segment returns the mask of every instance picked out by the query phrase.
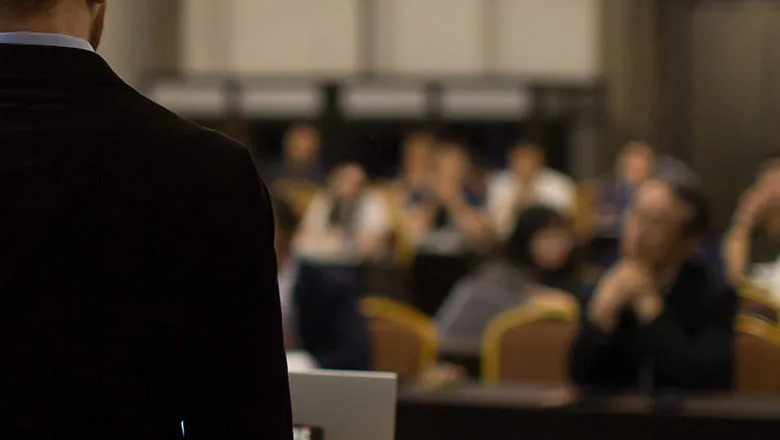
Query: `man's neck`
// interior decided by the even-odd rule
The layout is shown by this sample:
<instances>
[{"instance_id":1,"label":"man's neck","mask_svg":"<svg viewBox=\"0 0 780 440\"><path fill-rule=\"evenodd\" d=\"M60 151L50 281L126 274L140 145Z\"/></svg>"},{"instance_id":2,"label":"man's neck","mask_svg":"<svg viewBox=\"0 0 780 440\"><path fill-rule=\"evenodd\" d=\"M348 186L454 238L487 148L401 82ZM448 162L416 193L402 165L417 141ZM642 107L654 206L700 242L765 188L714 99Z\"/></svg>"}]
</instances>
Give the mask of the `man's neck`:
<instances>
[{"instance_id":1,"label":"man's neck","mask_svg":"<svg viewBox=\"0 0 780 440\"><path fill-rule=\"evenodd\" d=\"M66 2L62 2L62 6L58 6L50 13L27 18L17 18L0 16L0 33L25 32L65 35L89 41L90 16L87 12L65 6Z\"/></svg>"}]
</instances>

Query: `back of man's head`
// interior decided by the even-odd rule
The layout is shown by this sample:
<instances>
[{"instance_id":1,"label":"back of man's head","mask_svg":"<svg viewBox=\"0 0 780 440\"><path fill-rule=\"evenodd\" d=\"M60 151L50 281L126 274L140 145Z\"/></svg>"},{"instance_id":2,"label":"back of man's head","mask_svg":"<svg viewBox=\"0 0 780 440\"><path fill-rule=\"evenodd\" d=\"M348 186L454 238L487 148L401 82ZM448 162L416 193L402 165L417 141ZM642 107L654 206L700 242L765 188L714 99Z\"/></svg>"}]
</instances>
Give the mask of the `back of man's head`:
<instances>
[{"instance_id":1,"label":"back of man's head","mask_svg":"<svg viewBox=\"0 0 780 440\"><path fill-rule=\"evenodd\" d=\"M62 34L82 39L88 41L93 48L97 48L101 39L105 18L107 0L0 0L0 32L11 32L24 31L54 34Z\"/></svg>"},{"instance_id":2,"label":"back of man's head","mask_svg":"<svg viewBox=\"0 0 780 440\"><path fill-rule=\"evenodd\" d=\"M4 16L18 18L25 18L38 15L45 14L54 8L61 0L2 0L0 3L0 16Z\"/></svg>"}]
</instances>

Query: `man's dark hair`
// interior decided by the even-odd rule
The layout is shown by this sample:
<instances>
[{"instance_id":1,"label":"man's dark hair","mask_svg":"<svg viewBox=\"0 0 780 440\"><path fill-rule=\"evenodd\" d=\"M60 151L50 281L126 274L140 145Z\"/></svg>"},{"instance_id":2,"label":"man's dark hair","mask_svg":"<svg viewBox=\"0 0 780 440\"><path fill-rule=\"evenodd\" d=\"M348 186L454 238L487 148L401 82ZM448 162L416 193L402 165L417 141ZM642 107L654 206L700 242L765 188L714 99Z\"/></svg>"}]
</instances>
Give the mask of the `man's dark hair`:
<instances>
[{"instance_id":1,"label":"man's dark hair","mask_svg":"<svg viewBox=\"0 0 780 440\"><path fill-rule=\"evenodd\" d=\"M537 270L536 264L533 260L531 246L535 235L543 229L556 226L565 227L567 224L566 220L556 211L549 207L541 205L533 205L522 210L519 214L513 231L503 248L503 255L505 259L514 264L528 269Z\"/></svg>"},{"instance_id":2,"label":"man's dark hair","mask_svg":"<svg viewBox=\"0 0 780 440\"><path fill-rule=\"evenodd\" d=\"M4 13L11 14L18 17L27 17L47 12L59 3L59 0L2 0L0 3L0 13Z\"/></svg>"},{"instance_id":3,"label":"man's dark hair","mask_svg":"<svg viewBox=\"0 0 780 440\"><path fill-rule=\"evenodd\" d=\"M709 232L711 217L711 205L707 197L702 191L698 182L691 179L681 179L663 178L659 179L668 186L676 197L691 209L691 215L682 226L681 232L683 237L700 236L704 235Z\"/></svg>"}]
</instances>

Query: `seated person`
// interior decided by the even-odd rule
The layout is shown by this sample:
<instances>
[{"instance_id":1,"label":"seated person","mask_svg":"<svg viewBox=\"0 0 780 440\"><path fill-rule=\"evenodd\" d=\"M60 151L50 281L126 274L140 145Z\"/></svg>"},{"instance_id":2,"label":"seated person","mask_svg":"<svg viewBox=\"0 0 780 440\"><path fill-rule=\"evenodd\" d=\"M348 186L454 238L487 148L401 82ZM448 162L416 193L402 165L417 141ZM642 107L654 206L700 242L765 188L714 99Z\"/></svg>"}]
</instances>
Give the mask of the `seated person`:
<instances>
[{"instance_id":1,"label":"seated person","mask_svg":"<svg viewBox=\"0 0 780 440\"><path fill-rule=\"evenodd\" d=\"M422 219L416 233L416 239L418 246L443 250L453 253L483 252L493 244L493 235L488 216L485 211L486 195L477 181L477 176L467 150L461 143L447 142L438 147L435 154L435 173L433 186L434 198L420 207Z\"/></svg>"},{"instance_id":2,"label":"seated person","mask_svg":"<svg viewBox=\"0 0 780 440\"><path fill-rule=\"evenodd\" d=\"M576 185L571 178L546 166L544 149L535 142L519 141L508 152L508 170L495 173L490 179L488 193L488 208L493 226L503 237L507 237L520 210L525 206L538 204L551 207L566 215L572 214L576 198Z\"/></svg>"},{"instance_id":3,"label":"seated person","mask_svg":"<svg viewBox=\"0 0 780 440\"><path fill-rule=\"evenodd\" d=\"M650 142L639 137L632 137L624 146L617 159L614 172L603 181L599 192L596 210L596 223L599 235L604 236L615 237L619 235L624 212L631 200L634 189L653 176L686 179L695 179L695 174L686 164L668 155L657 155Z\"/></svg>"},{"instance_id":4,"label":"seated person","mask_svg":"<svg viewBox=\"0 0 780 440\"><path fill-rule=\"evenodd\" d=\"M402 215L402 219L413 243L419 242L430 227L432 206L436 204L436 197L433 186L434 182L434 150L435 139L431 134L423 132L417 132L408 136L404 141L402 153L402 172L397 178L393 185L394 192Z\"/></svg>"},{"instance_id":5,"label":"seated person","mask_svg":"<svg viewBox=\"0 0 780 440\"><path fill-rule=\"evenodd\" d=\"M317 261L330 264L344 264L355 265L364 260L380 259L388 253L387 241L391 230L391 220L382 196L367 187L366 175L359 164L353 162L344 164L336 168L331 175L328 187L314 197L304 217L299 231L295 239L295 250L298 257L308 261Z\"/></svg>"},{"instance_id":6,"label":"seated person","mask_svg":"<svg viewBox=\"0 0 780 440\"><path fill-rule=\"evenodd\" d=\"M360 286L355 272L346 267L332 267L300 262L293 292L297 334L300 348L313 357L317 365L325 369L352 370L366 370L370 368L370 340L367 322L360 310Z\"/></svg>"},{"instance_id":7,"label":"seated person","mask_svg":"<svg viewBox=\"0 0 780 440\"><path fill-rule=\"evenodd\" d=\"M334 170L329 181L328 189L317 195L306 213L295 241L295 251L299 261L297 278L293 292L296 314L298 335L302 348L313 356L320 367L327 369L365 370L369 367L370 354L367 324L360 312L361 289L358 268L363 261L381 258L386 249L383 245L389 230L383 200L366 186L366 176L358 163L346 163Z\"/></svg>"},{"instance_id":8,"label":"seated person","mask_svg":"<svg viewBox=\"0 0 780 440\"><path fill-rule=\"evenodd\" d=\"M668 180L653 179L641 185L627 211L621 238L622 257L600 280L595 290L581 297L581 325L571 348L570 365L572 378L577 385L612 390L639 388L645 390L669 388L685 390L715 390L728 389L732 386L734 333L732 326L736 309L736 295L733 290L714 281L707 267L695 258L700 238L706 231L710 216L707 201L694 185Z\"/></svg>"},{"instance_id":9,"label":"seated person","mask_svg":"<svg viewBox=\"0 0 780 440\"><path fill-rule=\"evenodd\" d=\"M756 282L780 297L780 223L780 157L774 157L768 160L753 186L744 192L740 200L730 228L724 242L724 258L728 280L737 289L749 278L753 278ZM755 267L762 263L764 270L754 270L751 277L751 266Z\"/></svg>"},{"instance_id":10,"label":"seated person","mask_svg":"<svg viewBox=\"0 0 780 440\"><path fill-rule=\"evenodd\" d=\"M501 313L530 300L560 295L571 296L557 288L568 287L568 267L574 238L569 222L553 209L541 206L533 206L525 209L516 223L514 231L498 257L485 263L474 272L458 282L435 317L441 342L454 341L460 343L469 342L478 347L485 329L491 320Z\"/></svg>"},{"instance_id":11,"label":"seated person","mask_svg":"<svg viewBox=\"0 0 780 440\"><path fill-rule=\"evenodd\" d=\"M282 152L283 157L281 163L277 163L266 169L263 176L270 185L278 180L287 179L306 181L314 183L321 183L324 177L319 163L320 141L320 132L315 126L306 124L298 124L292 126L287 132L284 138Z\"/></svg>"},{"instance_id":12,"label":"seated person","mask_svg":"<svg viewBox=\"0 0 780 440\"><path fill-rule=\"evenodd\" d=\"M395 181L395 186L402 196L405 205L416 205L432 196L432 187L434 171L433 166L435 139L433 135L425 132L414 132L405 138L402 147L402 156L401 161L402 169Z\"/></svg>"}]
</instances>

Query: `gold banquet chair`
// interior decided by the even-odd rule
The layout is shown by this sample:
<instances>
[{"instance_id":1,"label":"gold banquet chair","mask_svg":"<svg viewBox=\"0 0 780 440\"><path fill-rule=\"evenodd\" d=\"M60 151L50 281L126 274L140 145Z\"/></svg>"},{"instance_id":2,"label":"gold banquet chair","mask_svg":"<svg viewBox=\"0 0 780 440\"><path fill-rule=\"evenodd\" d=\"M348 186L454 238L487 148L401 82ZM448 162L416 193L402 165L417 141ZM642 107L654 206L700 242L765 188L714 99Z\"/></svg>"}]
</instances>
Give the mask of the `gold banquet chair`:
<instances>
[{"instance_id":1,"label":"gold banquet chair","mask_svg":"<svg viewBox=\"0 0 780 440\"><path fill-rule=\"evenodd\" d=\"M406 220L403 206L398 194L394 191L392 182L383 182L376 185L376 190L381 194L390 214L391 218L393 237L393 259L395 264L401 267L409 266L414 256L414 247Z\"/></svg>"},{"instance_id":2,"label":"gold banquet chair","mask_svg":"<svg viewBox=\"0 0 780 440\"><path fill-rule=\"evenodd\" d=\"M777 326L758 317L741 314L738 318L735 346L735 387L738 394L763 394L780 395L780 331Z\"/></svg>"},{"instance_id":3,"label":"gold banquet chair","mask_svg":"<svg viewBox=\"0 0 780 440\"><path fill-rule=\"evenodd\" d=\"M556 304L530 302L503 313L490 322L483 337L482 356L482 369L483 381L488 384L503 382L539 382L551 384L566 384L570 380L566 362L572 340L575 336L578 324L579 308L575 298L567 298L567 301L560 301Z\"/></svg>"},{"instance_id":4,"label":"gold banquet chair","mask_svg":"<svg viewBox=\"0 0 780 440\"><path fill-rule=\"evenodd\" d=\"M739 308L741 313L756 316L777 325L780 320L780 311L777 304L772 299L772 294L766 289L752 282L746 282L738 289L739 299Z\"/></svg>"},{"instance_id":5,"label":"gold banquet chair","mask_svg":"<svg viewBox=\"0 0 780 440\"><path fill-rule=\"evenodd\" d=\"M372 363L372 369L380 371L391 371L397 373L401 379L415 379L420 377L435 364L438 354L438 344L435 327L429 318L408 305L387 298L367 297L362 302L361 306L363 314L369 320L369 330L371 341Z\"/></svg>"}]
</instances>

